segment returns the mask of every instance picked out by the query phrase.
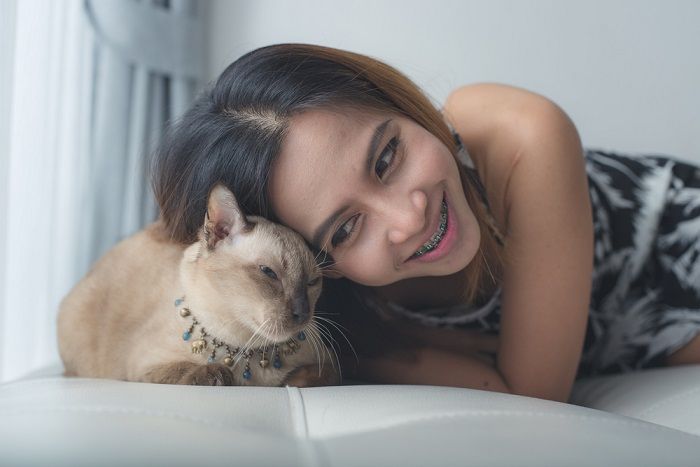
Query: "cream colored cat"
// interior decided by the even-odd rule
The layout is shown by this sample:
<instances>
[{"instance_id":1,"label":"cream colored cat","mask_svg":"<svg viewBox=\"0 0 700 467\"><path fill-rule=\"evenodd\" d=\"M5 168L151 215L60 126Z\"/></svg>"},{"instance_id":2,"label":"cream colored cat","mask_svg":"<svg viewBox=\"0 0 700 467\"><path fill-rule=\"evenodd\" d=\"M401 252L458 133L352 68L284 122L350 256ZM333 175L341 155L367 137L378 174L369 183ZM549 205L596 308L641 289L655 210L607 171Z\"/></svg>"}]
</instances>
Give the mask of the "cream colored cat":
<instances>
[{"instance_id":1,"label":"cream colored cat","mask_svg":"<svg viewBox=\"0 0 700 467\"><path fill-rule=\"evenodd\" d=\"M162 224L156 223L119 243L102 257L93 268L62 301L58 317L59 350L68 376L95 377L158 383L212 385L313 386L339 383L338 366L321 340L313 310L321 291L321 272L302 238L291 230L258 217L245 218L231 192L218 184L209 197L207 214L197 242L187 246L168 240Z\"/></svg>"}]
</instances>

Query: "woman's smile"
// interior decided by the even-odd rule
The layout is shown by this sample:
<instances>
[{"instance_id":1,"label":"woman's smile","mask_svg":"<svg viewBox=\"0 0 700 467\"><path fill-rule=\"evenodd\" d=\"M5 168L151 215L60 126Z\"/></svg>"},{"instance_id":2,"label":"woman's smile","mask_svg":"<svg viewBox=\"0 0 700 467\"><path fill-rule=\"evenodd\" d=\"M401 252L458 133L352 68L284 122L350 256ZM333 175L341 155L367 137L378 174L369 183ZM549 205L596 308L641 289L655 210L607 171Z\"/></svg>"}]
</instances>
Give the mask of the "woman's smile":
<instances>
[{"instance_id":1,"label":"woman's smile","mask_svg":"<svg viewBox=\"0 0 700 467\"><path fill-rule=\"evenodd\" d=\"M437 260L450 253L451 250L454 245L457 238L457 230L454 222L450 222L450 208L443 194L443 198L440 204L441 208L439 213L438 224L437 228L434 234L410 257L405 261L417 260L421 262L431 262Z\"/></svg>"}]
</instances>

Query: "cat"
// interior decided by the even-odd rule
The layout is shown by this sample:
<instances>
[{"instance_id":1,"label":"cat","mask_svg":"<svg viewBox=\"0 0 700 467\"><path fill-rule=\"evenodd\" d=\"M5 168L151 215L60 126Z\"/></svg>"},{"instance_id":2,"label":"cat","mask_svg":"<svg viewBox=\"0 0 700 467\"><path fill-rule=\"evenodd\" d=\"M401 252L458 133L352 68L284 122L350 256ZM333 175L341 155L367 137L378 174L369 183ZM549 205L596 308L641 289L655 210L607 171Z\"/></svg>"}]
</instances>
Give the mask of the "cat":
<instances>
[{"instance_id":1,"label":"cat","mask_svg":"<svg viewBox=\"0 0 700 467\"><path fill-rule=\"evenodd\" d=\"M257 216L245 217L231 191L219 183L210 192L206 214L196 242L185 246L169 239L161 220L119 243L104 255L60 303L57 323L59 351L67 376L90 377L157 383L205 385L314 386L339 384L341 376L328 348L323 342L314 310L322 288L322 271L301 236L290 229Z\"/></svg>"}]
</instances>

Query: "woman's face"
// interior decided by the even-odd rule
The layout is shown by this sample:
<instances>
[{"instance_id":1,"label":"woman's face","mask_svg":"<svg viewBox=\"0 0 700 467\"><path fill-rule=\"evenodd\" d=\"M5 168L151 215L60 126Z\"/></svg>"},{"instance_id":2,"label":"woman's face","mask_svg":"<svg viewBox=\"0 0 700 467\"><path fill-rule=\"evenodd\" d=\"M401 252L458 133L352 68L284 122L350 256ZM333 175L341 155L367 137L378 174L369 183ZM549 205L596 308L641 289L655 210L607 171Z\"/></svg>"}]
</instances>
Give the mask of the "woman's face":
<instances>
[{"instance_id":1,"label":"woman's face","mask_svg":"<svg viewBox=\"0 0 700 467\"><path fill-rule=\"evenodd\" d=\"M380 286L415 277L448 275L464 269L478 251L480 233L476 219L465 198L456 162L449 150L441 141L411 119L394 115L364 114L357 112L336 113L324 110L310 110L293 117L279 155L272 168L270 183L272 208L282 223L297 231L310 243L332 255L335 263L331 277L342 276L367 286ZM434 253L411 258L427 241L433 240L440 227L443 196L448 207L447 229Z\"/></svg>"}]
</instances>

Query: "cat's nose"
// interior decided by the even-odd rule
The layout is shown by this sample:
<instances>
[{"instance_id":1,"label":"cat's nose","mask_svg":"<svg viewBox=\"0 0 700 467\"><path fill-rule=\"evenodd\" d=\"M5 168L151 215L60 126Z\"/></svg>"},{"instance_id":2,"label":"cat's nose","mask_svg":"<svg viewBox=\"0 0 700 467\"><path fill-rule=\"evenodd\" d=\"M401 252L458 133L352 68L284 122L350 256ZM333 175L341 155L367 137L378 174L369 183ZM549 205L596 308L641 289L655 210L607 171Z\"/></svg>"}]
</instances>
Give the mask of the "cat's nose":
<instances>
[{"instance_id":1,"label":"cat's nose","mask_svg":"<svg viewBox=\"0 0 700 467\"><path fill-rule=\"evenodd\" d=\"M294 296L291 301L291 310L293 321L297 324L302 324L308 321L310 317L310 308L308 298L305 290L303 293L299 293Z\"/></svg>"}]
</instances>

